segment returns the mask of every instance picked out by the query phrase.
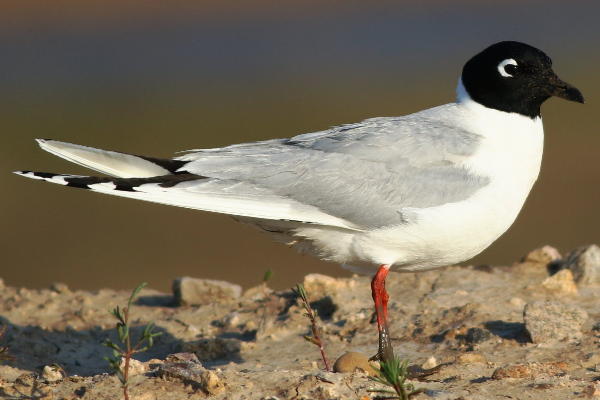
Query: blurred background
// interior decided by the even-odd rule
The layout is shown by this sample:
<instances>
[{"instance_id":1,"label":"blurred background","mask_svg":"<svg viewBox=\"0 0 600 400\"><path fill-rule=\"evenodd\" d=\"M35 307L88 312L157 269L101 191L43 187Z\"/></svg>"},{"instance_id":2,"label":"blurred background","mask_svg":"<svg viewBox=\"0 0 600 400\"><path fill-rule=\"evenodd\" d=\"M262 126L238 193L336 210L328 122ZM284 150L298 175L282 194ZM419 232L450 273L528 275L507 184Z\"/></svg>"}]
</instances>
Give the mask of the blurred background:
<instances>
[{"instance_id":1,"label":"blurred background","mask_svg":"<svg viewBox=\"0 0 600 400\"><path fill-rule=\"evenodd\" d=\"M34 2L0 1L0 171L3 187L0 197L0 275L7 285L39 288L63 281L74 289L131 288L146 280L153 288L169 292L172 279L183 275L226 280L248 287L260 284L266 269L274 272L269 286L280 289L295 285L307 273L318 272L335 276L350 275L338 266L304 256L224 216L106 196L25 179L10 173L17 169L85 174L89 171L41 151L33 138L49 138L101 148L167 158L181 150L224 146L232 143L286 137L378 116L398 116L454 101L457 81L465 61L493 42L516 39L538 47L552 57L557 75L580 89L588 102L585 106L551 98L542 108L547 139L541 176L515 225L485 252L467 263L509 265L530 250L549 243L564 253L580 245L600 243L600 101L600 1L380 1L376 2L320 1L190 1L108 0L96 2L38 0Z\"/></svg>"}]
</instances>

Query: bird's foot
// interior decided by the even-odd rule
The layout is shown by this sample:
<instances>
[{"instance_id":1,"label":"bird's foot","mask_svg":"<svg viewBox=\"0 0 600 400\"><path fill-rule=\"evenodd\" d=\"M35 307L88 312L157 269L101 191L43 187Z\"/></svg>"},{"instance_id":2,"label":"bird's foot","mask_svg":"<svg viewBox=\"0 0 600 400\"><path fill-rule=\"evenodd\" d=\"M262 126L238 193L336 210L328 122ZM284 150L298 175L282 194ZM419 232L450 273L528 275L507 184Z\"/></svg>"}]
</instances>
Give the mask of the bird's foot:
<instances>
[{"instance_id":1,"label":"bird's foot","mask_svg":"<svg viewBox=\"0 0 600 400\"><path fill-rule=\"evenodd\" d=\"M377 353L368 360L371 361L391 362L394 358L393 346L392 346L390 337L389 336L387 324L380 326L379 337L379 349Z\"/></svg>"}]
</instances>

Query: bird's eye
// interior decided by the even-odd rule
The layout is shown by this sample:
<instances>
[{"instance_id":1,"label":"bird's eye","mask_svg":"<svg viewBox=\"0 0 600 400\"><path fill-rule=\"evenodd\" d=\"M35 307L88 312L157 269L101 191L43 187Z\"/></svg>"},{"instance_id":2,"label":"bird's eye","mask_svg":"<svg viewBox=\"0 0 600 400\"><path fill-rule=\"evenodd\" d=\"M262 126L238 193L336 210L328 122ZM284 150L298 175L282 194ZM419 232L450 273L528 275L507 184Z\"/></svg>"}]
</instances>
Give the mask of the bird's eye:
<instances>
[{"instance_id":1,"label":"bird's eye","mask_svg":"<svg viewBox=\"0 0 600 400\"><path fill-rule=\"evenodd\" d=\"M497 68L501 76L506 77L513 77L516 72L517 72L518 68L517 66L518 66L517 62L513 59L506 59L499 63L499 64Z\"/></svg>"},{"instance_id":2,"label":"bird's eye","mask_svg":"<svg viewBox=\"0 0 600 400\"><path fill-rule=\"evenodd\" d=\"M517 72L517 66L515 65L509 64L504 67L504 71L508 74L512 76Z\"/></svg>"}]
</instances>

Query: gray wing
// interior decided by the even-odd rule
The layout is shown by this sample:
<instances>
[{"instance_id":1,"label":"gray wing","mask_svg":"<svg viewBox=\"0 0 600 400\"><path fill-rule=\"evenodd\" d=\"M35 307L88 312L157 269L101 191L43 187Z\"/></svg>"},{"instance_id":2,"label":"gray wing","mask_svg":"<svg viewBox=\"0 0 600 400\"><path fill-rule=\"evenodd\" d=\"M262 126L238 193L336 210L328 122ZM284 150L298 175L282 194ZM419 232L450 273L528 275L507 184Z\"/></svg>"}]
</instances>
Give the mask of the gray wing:
<instances>
[{"instance_id":1,"label":"gray wing","mask_svg":"<svg viewBox=\"0 0 600 400\"><path fill-rule=\"evenodd\" d=\"M326 213L366 229L371 229L408 222L409 216L402 209L433 207L466 199L489 183L487 178L470 173L458 164L474 152L479 144L481 137L451 121L459 121L462 111L459 105L449 104L404 117L370 119L361 123L341 126L325 131L297 136L291 139L272 140L231 146L217 149L198 150L177 159L189 162L181 170L216 179L243 183L240 188L250 184L275 195L315 207Z\"/></svg>"}]
</instances>

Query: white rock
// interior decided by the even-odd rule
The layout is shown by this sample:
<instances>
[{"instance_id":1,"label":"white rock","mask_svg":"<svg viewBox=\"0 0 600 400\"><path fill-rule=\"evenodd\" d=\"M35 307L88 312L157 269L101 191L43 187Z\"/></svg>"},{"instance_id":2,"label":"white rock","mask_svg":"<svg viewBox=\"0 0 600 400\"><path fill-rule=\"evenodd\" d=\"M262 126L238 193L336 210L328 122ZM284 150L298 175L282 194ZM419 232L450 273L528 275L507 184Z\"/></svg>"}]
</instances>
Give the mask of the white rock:
<instances>
[{"instance_id":1,"label":"white rock","mask_svg":"<svg viewBox=\"0 0 600 400\"><path fill-rule=\"evenodd\" d=\"M139 375L146 372L148 367L143 363L139 361L134 359L130 359L129 364L129 376L134 376ZM125 366L125 358L121 358L119 365L119 369L123 370Z\"/></svg>"},{"instance_id":2,"label":"white rock","mask_svg":"<svg viewBox=\"0 0 600 400\"><path fill-rule=\"evenodd\" d=\"M436 367L438 364L436 358L432 356L431 356L426 359L426 360L422 365L421 367L424 369L430 369Z\"/></svg>"},{"instance_id":3,"label":"white rock","mask_svg":"<svg viewBox=\"0 0 600 400\"><path fill-rule=\"evenodd\" d=\"M583 286L596 285L600 284L600 248L596 245L585 246L580 247L567 254L564 261L564 268L569 269L573 274L574 279L577 284Z\"/></svg>"},{"instance_id":4,"label":"white rock","mask_svg":"<svg viewBox=\"0 0 600 400\"><path fill-rule=\"evenodd\" d=\"M567 294L577 295L579 294L572 274L570 270L561 270L552 276L547 278L542 282L542 286L546 287L548 289L558 293Z\"/></svg>"},{"instance_id":5,"label":"white rock","mask_svg":"<svg viewBox=\"0 0 600 400\"><path fill-rule=\"evenodd\" d=\"M63 375L60 371L56 371L53 367L49 366L45 366L43 370L42 377L42 378L46 380L46 381L53 382L63 379Z\"/></svg>"}]
</instances>

